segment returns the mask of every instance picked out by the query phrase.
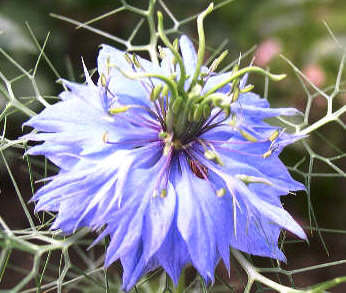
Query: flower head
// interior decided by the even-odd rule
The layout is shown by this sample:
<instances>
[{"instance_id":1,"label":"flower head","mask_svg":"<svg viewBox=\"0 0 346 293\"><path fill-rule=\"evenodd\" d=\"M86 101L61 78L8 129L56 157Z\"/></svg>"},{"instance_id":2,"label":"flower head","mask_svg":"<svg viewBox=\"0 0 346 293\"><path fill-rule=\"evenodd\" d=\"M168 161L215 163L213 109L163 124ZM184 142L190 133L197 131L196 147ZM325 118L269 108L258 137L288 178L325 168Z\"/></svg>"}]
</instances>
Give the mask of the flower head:
<instances>
[{"instance_id":1,"label":"flower head","mask_svg":"<svg viewBox=\"0 0 346 293\"><path fill-rule=\"evenodd\" d=\"M186 36L181 36L179 43L171 44L164 40L166 47L160 49L161 63L155 63L105 45L100 50L98 60L99 81L95 86L85 69L86 85L63 81L68 90L60 95L61 100L25 123L38 131L28 135L29 140L44 141L27 152L32 155L44 155L61 169L59 174L51 178L51 182L38 190L33 199L36 203L36 211L52 211L57 213L52 229L60 229L68 234L83 226L103 230L96 242L109 235L111 239L107 251L105 262L106 267L120 258L124 269L123 284L125 290L129 290L144 273L162 266L176 284L184 266L191 263L207 282L214 280L214 268L221 258L230 269L229 257L230 247L252 254L284 260L284 256L278 247L278 236L283 228L305 239L303 230L282 207L279 197L293 191L304 189L303 185L294 180L278 157L283 147L299 139L267 123L263 119L283 115L296 115L298 110L290 108L271 109L266 100L251 92L251 87L246 84L246 72L261 70L254 67L219 74L215 72L221 56L208 68L200 64L204 48L200 46L197 54L192 43Z\"/></svg>"}]
</instances>

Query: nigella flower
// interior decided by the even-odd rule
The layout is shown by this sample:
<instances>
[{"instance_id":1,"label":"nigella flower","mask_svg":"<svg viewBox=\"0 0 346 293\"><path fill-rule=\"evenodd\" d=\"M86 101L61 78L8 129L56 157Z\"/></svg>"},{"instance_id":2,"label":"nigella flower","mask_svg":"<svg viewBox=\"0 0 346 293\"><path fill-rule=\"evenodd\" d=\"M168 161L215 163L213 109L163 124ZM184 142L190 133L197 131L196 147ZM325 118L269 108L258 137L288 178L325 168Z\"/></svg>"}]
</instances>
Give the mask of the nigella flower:
<instances>
[{"instance_id":1,"label":"nigella flower","mask_svg":"<svg viewBox=\"0 0 346 293\"><path fill-rule=\"evenodd\" d=\"M230 270L229 256L231 247L247 253L285 261L285 257L278 247L278 239L281 229L285 229L304 239L305 233L281 205L280 196L303 189L303 185L293 179L278 157L283 147L297 140L296 136L285 133L282 129L269 125L264 119L281 115L296 115L298 110L290 108L271 109L266 100L251 92L252 87L247 85L245 72L264 71L252 66L221 74L214 73L225 54L216 59L209 68L202 66L205 46L201 37L197 54L190 40L185 35L172 45L162 31L162 18L159 14L159 33L166 47L160 49L161 62L152 62L105 45L100 50L98 60L99 83L95 85L85 69L86 85L63 81L67 89L60 96L60 101L48 107L24 124L37 129L26 137L32 141L44 141L27 152L32 155L44 155L60 168L60 172L35 194L36 210L56 212L56 218L52 227L70 233L83 226L102 231L96 242L109 235L110 239L105 260L106 267L120 258L123 268L123 288L129 291L145 273L162 266L176 284L183 268L191 263L207 283L213 281L215 266L221 259ZM278 77L265 72L272 78Z\"/></svg>"}]
</instances>

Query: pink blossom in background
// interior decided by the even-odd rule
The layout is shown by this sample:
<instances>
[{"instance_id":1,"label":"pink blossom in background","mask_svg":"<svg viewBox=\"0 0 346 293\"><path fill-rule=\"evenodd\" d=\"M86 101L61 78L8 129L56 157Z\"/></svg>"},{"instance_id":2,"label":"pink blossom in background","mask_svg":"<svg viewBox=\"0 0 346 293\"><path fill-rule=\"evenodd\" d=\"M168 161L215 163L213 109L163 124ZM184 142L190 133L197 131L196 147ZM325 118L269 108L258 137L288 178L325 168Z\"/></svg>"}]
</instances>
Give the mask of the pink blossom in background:
<instances>
[{"instance_id":1,"label":"pink blossom in background","mask_svg":"<svg viewBox=\"0 0 346 293\"><path fill-rule=\"evenodd\" d=\"M272 59L273 58L279 54L281 50L281 44L279 41L272 39L268 39L259 44L255 54L255 59L254 63L259 66L266 66Z\"/></svg>"},{"instance_id":2,"label":"pink blossom in background","mask_svg":"<svg viewBox=\"0 0 346 293\"><path fill-rule=\"evenodd\" d=\"M315 86L319 87L323 85L325 81L326 77L325 78L325 73L321 67L322 66L320 66L316 64L308 64L310 65L306 65L303 69L303 73L309 81L315 85Z\"/></svg>"}]
</instances>

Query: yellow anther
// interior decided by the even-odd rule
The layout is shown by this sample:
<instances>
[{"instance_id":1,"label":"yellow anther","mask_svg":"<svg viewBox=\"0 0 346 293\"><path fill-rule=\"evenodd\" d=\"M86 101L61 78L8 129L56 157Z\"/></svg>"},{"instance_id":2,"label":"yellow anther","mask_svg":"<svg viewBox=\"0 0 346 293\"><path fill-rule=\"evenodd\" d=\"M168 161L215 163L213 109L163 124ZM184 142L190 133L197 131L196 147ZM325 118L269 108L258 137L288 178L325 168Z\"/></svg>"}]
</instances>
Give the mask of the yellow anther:
<instances>
[{"instance_id":1,"label":"yellow anther","mask_svg":"<svg viewBox=\"0 0 346 293\"><path fill-rule=\"evenodd\" d=\"M133 64L133 62L129 54L128 53L124 53L124 57L127 62L131 65Z\"/></svg>"},{"instance_id":2,"label":"yellow anther","mask_svg":"<svg viewBox=\"0 0 346 293\"><path fill-rule=\"evenodd\" d=\"M269 185L273 185L270 181L265 178L253 176L251 176L243 174L239 174L235 176L246 184L253 183L261 183Z\"/></svg>"},{"instance_id":3,"label":"yellow anther","mask_svg":"<svg viewBox=\"0 0 346 293\"><path fill-rule=\"evenodd\" d=\"M108 132L105 132L102 137L102 141L105 143L109 142L108 141Z\"/></svg>"},{"instance_id":4,"label":"yellow anther","mask_svg":"<svg viewBox=\"0 0 346 293\"><path fill-rule=\"evenodd\" d=\"M216 152L210 150L206 150L204 153L205 158L212 161L221 166L223 166L224 165L220 158Z\"/></svg>"},{"instance_id":5,"label":"yellow anther","mask_svg":"<svg viewBox=\"0 0 346 293\"><path fill-rule=\"evenodd\" d=\"M269 157L270 155L271 157L272 151L273 150L269 150L261 156L265 159Z\"/></svg>"},{"instance_id":6,"label":"yellow anther","mask_svg":"<svg viewBox=\"0 0 346 293\"><path fill-rule=\"evenodd\" d=\"M160 197L163 198L165 198L167 195L167 190L166 189L162 189L160 193Z\"/></svg>"},{"instance_id":7,"label":"yellow anther","mask_svg":"<svg viewBox=\"0 0 346 293\"><path fill-rule=\"evenodd\" d=\"M226 189L224 188L220 188L222 189L217 190L216 195L219 197L223 197L226 193Z\"/></svg>"},{"instance_id":8,"label":"yellow anther","mask_svg":"<svg viewBox=\"0 0 346 293\"><path fill-rule=\"evenodd\" d=\"M256 142L258 141L257 138L256 138L252 135L244 130L240 129L239 130L240 134L247 140L252 142Z\"/></svg>"},{"instance_id":9,"label":"yellow anther","mask_svg":"<svg viewBox=\"0 0 346 293\"><path fill-rule=\"evenodd\" d=\"M133 54L132 57L132 61L134 65L138 68L141 68L142 67L140 63L136 54Z\"/></svg>"},{"instance_id":10,"label":"yellow anther","mask_svg":"<svg viewBox=\"0 0 346 293\"><path fill-rule=\"evenodd\" d=\"M131 107L129 106L120 106L122 107L118 107L109 109L109 113L112 114L117 114L125 112Z\"/></svg>"},{"instance_id":11,"label":"yellow anther","mask_svg":"<svg viewBox=\"0 0 346 293\"><path fill-rule=\"evenodd\" d=\"M276 140L276 139L279 135L279 131L277 130L275 130L270 136L268 139L269 140L272 142L275 140Z\"/></svg>"},{"instance_id":12,"label":"yellow anther","mask_svg":"<svg viewBox=\"0 0 346 293\"><path fill-rule=\"evenodd\" d=\"M102 87L106 87L107 83L105 75L102 73L101 74L100 78L100 82L102 86Z\"/></svg>"},{"instance_id":13,"label":"yellow anther","mask_svg":"<svg viewBox=\"0 0 346 293\"><path fill-rule=\"evenodd\" d=\"M164 50L161 46L158 46L159 56L161 59L164 59L166 56L167 55Z\"/></svg>"},{"instance_id":14,"label":"yellow anther","mask_svg":"<svg viewBox=\"0 0 346 293\"><path fill-rule=\"evenodd\" d=\"M231 127L235 127L237 122L237 119L236 114L232 114L232 116L229 122L229 124Z\"/></svg>"},{"instance_id":15,"label":"yellow anther","mask_svg":"<svg viewBox=\"0 0 346 293\"><path fill-rule=\"evenodd\" d=\"M228 54L228 50L226 50L222 52L220 56L213 61L209 69L210 72L214 72L220 64Z\"/></svg>"},{"instance_id":16,"label":"yellow anther","mask_svg":"<svg viewBox=\"0 0 346 293\"><path fill-rule=\"evenodd\" d=\"M110 57L107 57L106 61L106 65L108 76L110 74L110 70L112 66L111 65L110 61Z\"/></svg>"}]
</instances>

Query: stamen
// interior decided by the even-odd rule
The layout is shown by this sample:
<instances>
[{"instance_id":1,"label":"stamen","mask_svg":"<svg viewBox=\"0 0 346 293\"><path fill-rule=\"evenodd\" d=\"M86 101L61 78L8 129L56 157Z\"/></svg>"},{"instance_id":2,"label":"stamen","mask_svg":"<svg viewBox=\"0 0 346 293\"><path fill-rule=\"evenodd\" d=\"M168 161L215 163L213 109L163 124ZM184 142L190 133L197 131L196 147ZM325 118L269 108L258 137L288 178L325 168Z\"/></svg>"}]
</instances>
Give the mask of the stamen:
<instances>
[{"instance_id":1,"label":"stamen","mask_svg":"<svg viewBox=\"0 0 346 293\"><path fill-rule=\"evenodd\" d=\"M132 107L130 106L119 106L121 107L117 107L109 109L109 113L113 115L120 114L118 113L123 113L127 111Z\"/></svg>"},{"instance_id":2,"label":"stamen","mask_svg":"<svg viewBox=\"0 0 346 293\"><path fill-rule=\"evenodd\" d=\"M220 188L219 191L218 189L216 193L218 197L223 197L226 193L226 189L224 188Z\"/></svg>"},{"instance_id":3,"label":"stamen","mask_svg":"<svg viewBox=\"0 0 346 293\"><path fill-rule=\"evenodd\" d=\"M173 154L173 148L171 147L166 156L161 157L161 159L165 160L165 161L162 167L159 172L157 180L155 184L154 189L153 197L157 196L159 187L163 185L164 186L160 191L160 197L162 198L166 197L167 193L167 189L166 188L168 181L170 170L170 164ZM164 181L162 185L162 183L163 179Z\"/></svg>"},{"instance_id":4,"label":"stamen","mask_svg":"<svg viewBox=\"0 0 346 293\"><path fill-rule=\"evenodd\" d=\"M132 54L132 61L134 65L138 68L144 69L143 68L138 59L136 54Z\"/></svg>"},{"instance_id":5,"label":"stamen","mask_svg":"<svg viewBox=\"0 0 346 293\"><path fill-rule=\"evenodd\" d=\"M101 72L100 80L102 87L106 87L107 85L107 81L105 75L102 73Z\"/></svg>"},{"instance_id":6,"label":"stamen","mask_svg":"<svg viewBox=\"0 0 346 293\"><path fill-rule=\"evenodd\" d=\"M220 56L213 61L209 69L209 75L212 72L216 71L216 70L221 63L228 54L228 50L226 50L222 52Z\"/></svg>"},{"instance_id":7,"label":"stamen","mask_svg":"<svg viewBox=\"0 0 346 293\"><path fill-rule=\"evenodd\" d=\"M204 153L204 157L209 160L214 162L219 165L222 166L224 165L220 158L217 154L216 152L210 150L206 150Z\"/></svg>"},{"instance_id":8,"label":"stamen","mask_svg":"<svg viewBox=\"0 0 346 293\"><path fill-rule=\"evenodd\" d=\"M108 132L105 132L102 137L102 141L105 143L107 143L108 139Z\"/></svg>"},{"instance_id":9,"label":"stamen","mask_svg":"<svg viewBox=\"0 0 346 293\"><path fill-rule=\"evenodd\" d=\"M269 150L261 156L265 159L272 155L272 150Z\"/></svg>"},{"instance_id":10,"label":"stamen","mask_svg":"<svg viewBox=\"0 0 346 293\"><path fill-rule=\"evenodd\" d=\"M279 129L275 130L268 139L269 141L273 142L285 132L285 128L281 129L279 132Z\"/></svg>"},{"instance_id":11,"label":"stamen","mask_svg":"<svg viewBox=\"0 0 346 293\"><path fill-rule=\"evenodd\" d=\"M128 52L124 53L124 57L127 62L131 65L133 65L133 61L128 53L126 53Z\"/></svg>"},{"instance_id":12,"label":"stamen","mask_svg":"<svg viewBox=\"0 0 346 293\"><path fill-rule=\"evenodd\" d=\"M167 190L166 189L162 189L160 195L161 198L165 198L167 195Z\"/></svg>"},{"instance_id":13,"label":"stamen","mask_svg":"<svg viewBox=\"0 0 346 293\"><path fill-rule=\"evenodd\" d=\"M261 183L266 184L271 186L274 184L268 180L264 178L253 176L246 175L242 174L239 174L235 176L235 177L242 181L246 184L255 183Z\"/></svg>"},{"instance_id":14,"label":"stamen","mask_svg":"<svg viewBox=\"0 0 346 293\"><path fill-rule=\"evenodd\" d=\"M239 129L240 134L247 140L251 142L258 142L258 139L248 132L242 129Z\"/></svg>"},{"instance_id":15,"label":"stamen","mask_svg":"<svg viewBox=\"0 0 346 293\"><path fill-rule=\"evenodd\" d=\"M205 164L207 168L208 168L221 177L224 181L226 185L227 189L230 193L232 197L233 213L234 234L236 235L237 233L236 225L237 217L237 207L241 211L240 205L236 197L236 195L232 187L232 177L222 172L214 165L209 162L211 161L205 160ZM196 153L194 150L189 154L192 155L191 153ZM200 156L201 160L203 160L203 156ZM212 183L211 186L213 187ZM217 195L217 190L216 193Z\"/></svg>"}]
</instances>

